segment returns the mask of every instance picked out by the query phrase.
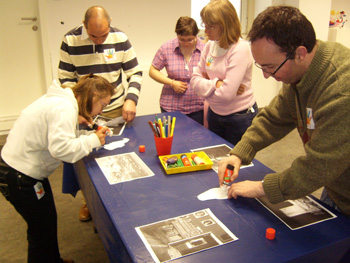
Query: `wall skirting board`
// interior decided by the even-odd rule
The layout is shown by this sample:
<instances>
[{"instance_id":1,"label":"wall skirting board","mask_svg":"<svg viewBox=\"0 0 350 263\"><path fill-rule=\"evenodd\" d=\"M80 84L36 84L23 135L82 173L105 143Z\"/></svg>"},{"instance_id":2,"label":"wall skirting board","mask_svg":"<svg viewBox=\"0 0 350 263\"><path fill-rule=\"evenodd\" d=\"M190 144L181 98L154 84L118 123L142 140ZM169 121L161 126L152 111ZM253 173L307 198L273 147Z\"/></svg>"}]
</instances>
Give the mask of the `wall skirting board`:
<instances>
[{"instance_id":1,"label":"wall skirting board","mask_svg":"<svg viewBox=\"0 0 350 263\"><path fill-rule=\"evenodd\" d=\"M8 134L14 123L18 117L19 116L6 116L4 117L0 117L0 135L4 135Z\"/></svg>"}]
</instances>

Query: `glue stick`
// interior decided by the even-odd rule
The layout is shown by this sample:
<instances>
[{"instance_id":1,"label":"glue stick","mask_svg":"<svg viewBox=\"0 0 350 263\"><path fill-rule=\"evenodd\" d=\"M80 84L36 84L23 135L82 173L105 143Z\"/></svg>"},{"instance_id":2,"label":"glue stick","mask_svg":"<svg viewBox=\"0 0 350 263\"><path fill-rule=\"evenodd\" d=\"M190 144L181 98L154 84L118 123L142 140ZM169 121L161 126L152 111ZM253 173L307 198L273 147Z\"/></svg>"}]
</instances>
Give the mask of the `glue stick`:
<instances>
[{"instance_id":1,"label":"glue stick","mask_svg":"<svg viewBox=\"0 0 350 263\"><path fill-rule=\"evenodd\" d=\"M191 157L191 158L195 163L197 165L205 164L203 160L202 158L201 160L201 158L196 155L198 154L193 154Z\"/></svg>"},{"instance_id":2,"label":"glue stick","mask_svg":"<svg viewBox=\"0 0 350 263\"><path fill-rule=\"evenodd\" d=\"M189 160L186 155L182 155L181 158L182 161L184 166L191 166L191 164Z\"/></svg>"},{"instance_id":3,"label":"glue stick","mask_svg":"<svg viewBox=\"0 0 350 263\"><path fill-rule=\"evenodd\" d=\"M228 164L225 171L223 185L224 186L227 188L228 188L231 181L231 177L233 173L234 167L233 165Z\"/></svg>"},{"instance_id":4,"label":"glue stick","mask_svg":"<svg viewBox=\"0 0 350 263\"><path fill-rule=\"evenodd\" d=\"M113 131L109 129L107 129L105 133L107 135L110 137L113 135ZM98 126L97 129L98 130L102 129L104 127L102 126Z\"/></svg>"}]
</instances>

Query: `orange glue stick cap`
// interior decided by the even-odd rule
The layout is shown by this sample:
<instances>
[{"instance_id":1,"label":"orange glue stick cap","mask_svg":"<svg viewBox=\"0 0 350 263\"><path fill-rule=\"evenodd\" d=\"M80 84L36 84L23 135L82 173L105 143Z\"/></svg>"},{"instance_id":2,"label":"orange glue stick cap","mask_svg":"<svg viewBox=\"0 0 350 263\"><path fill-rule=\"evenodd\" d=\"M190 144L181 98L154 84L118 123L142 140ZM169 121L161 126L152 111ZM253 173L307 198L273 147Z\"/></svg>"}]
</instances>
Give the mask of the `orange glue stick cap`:
<instances>
[{"instance_id":1,"label":"orange glue stick cap","mask_svg":"<svg viewBox=\"0 0 350 263\"><path fill-rule=\"evenodd\" d=\"M275 233L276 233L275 229L271 228L267 228L266 231L266 238L270 240L276 239L275 238Z\"/></svg>"}]
</instances>

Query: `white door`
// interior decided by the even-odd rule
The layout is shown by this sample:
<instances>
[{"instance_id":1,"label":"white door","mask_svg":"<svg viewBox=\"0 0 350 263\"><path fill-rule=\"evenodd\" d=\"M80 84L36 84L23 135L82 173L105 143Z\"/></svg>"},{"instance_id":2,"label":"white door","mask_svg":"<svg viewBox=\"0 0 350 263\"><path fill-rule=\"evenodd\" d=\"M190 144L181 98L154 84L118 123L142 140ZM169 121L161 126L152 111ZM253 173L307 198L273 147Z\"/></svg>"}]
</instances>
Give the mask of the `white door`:
<instances>
[{"instance_id":1,"label":"white door","mask_svg":"<svg viewBox=\"0 0 350 263\"><path fill-rule=\"evenodd\" d=\"M0 34L1 38L0 45L0 123L0 132L8 130L12 127L13 122L22 110L24 108L46 92L46 88L44 74L43 58L41 44L41 32L39 20L38 0L0 0ZM37 19L36 21L30 20L32 18ZM29 19L29 20L22 20L22 18Z\"/></svg>"}]
</instances>

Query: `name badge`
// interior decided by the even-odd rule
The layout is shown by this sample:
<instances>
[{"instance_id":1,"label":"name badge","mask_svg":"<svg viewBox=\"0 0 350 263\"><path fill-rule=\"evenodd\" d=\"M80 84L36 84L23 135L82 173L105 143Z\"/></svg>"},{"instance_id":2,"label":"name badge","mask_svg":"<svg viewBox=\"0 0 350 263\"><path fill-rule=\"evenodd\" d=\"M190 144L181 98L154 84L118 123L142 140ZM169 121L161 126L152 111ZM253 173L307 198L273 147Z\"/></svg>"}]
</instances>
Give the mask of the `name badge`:
<instances>
[{"instance_id":1,"label":"name badge","mask_svg":"<svg viewBox=\"0 0 350 263\"><path fill-rule=\"evenodd\" d=\"M41 182L37 182L34 186L34 189L38 199L39 200L45 195L45 191Z\"/></svg>"},{"instance_id":2,"label":"name badge","mask_svg":"<svg viewBox=\"0 0 350 263\"><path fill-rule=\"evenodd\" d=\"M104 52L104 57L106 62L111 61L115 61L116 59L116 53L114 48L110 49L105 49Z\"/></svg>"},{"instance_id":3,"label":"name badge","mask_svg":"<svg viewBox=\"0 0 350 263\"><path fill-rule=\"evenodd\" d=\"M307 128L310 129L315 129L315 124L313 118L313 113L311 108L306 108L307 114Z\"/></svg>"},{"instance_id":4,"label":"name badge","mask_svg":"<svg viewBox=\"0 0 350 263\"><path fill-rule=\"evenodd\" d=\"M207 59L206 64L206 68L210 68L213 62L213 58L211 57Z\"/></svg>"}]
</instances>

